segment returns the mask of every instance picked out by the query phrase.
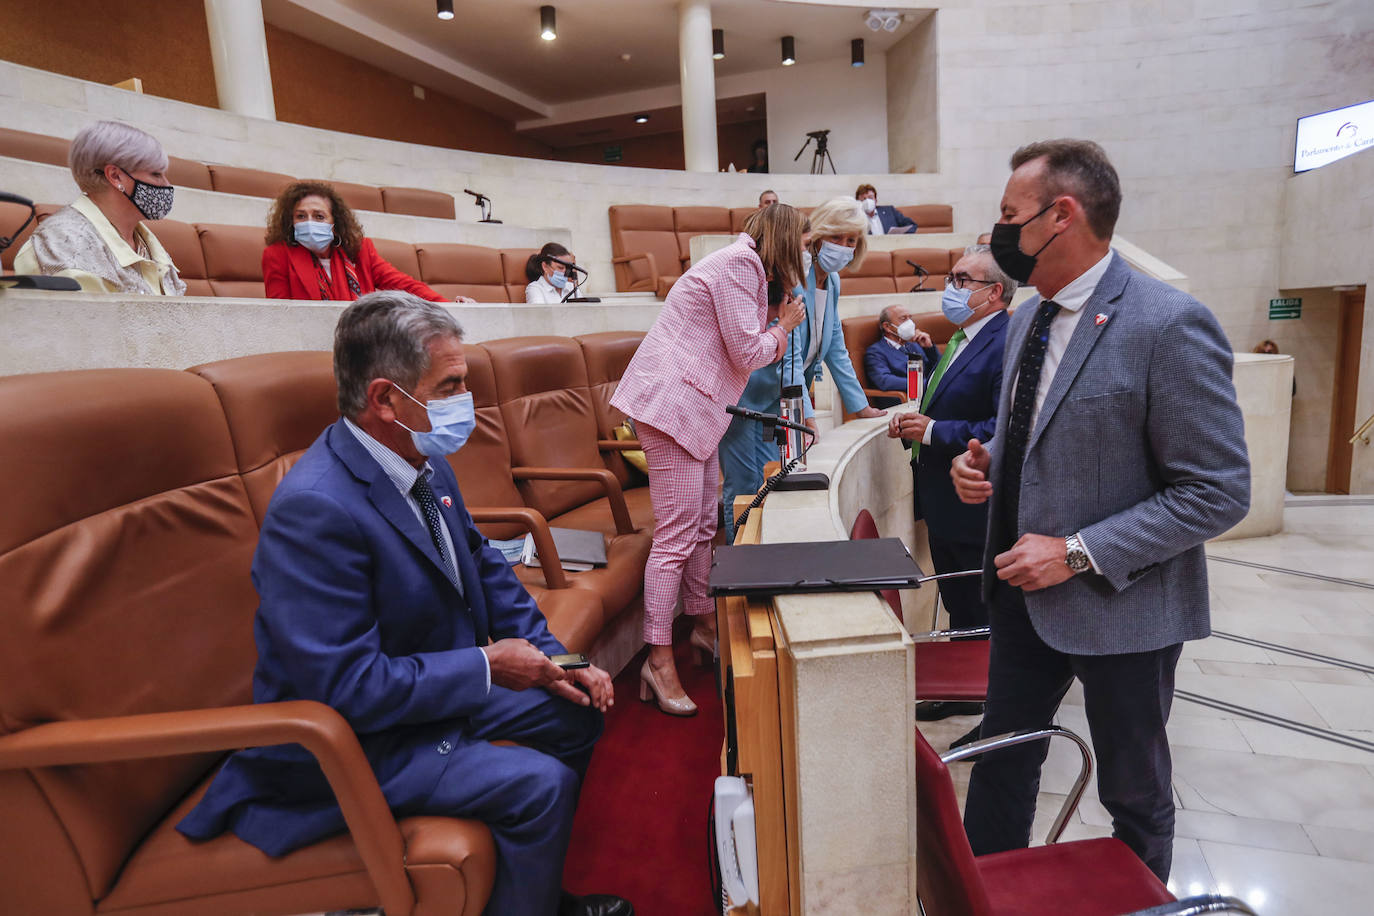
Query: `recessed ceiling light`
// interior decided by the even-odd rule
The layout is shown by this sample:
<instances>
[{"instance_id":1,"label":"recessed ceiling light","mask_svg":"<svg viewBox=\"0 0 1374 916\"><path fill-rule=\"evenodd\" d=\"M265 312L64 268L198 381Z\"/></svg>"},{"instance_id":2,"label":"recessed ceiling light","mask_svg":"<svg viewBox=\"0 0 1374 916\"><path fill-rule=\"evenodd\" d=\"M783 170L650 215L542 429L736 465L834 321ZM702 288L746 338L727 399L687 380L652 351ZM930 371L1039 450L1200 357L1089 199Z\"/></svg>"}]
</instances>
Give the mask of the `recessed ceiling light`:
<instances>
[{"instance_id":1,"label":"recessed ceiling light","mask_svg":"<svg viewBox=\"0 0 1374 916\"><path fill-rule=\"evenodd\" d=\"M648 122L650 118L649 114L641 114L634 116L634 122L637 124L644 124Z\"/></svg>"},{"instance_id":2,"label":"recessed ceiling light","mask_svg":"<svg viewBox=\"0 0 1374 916\"><path fill-rule=\"evenodd\" d=\"M795 40L793 36L784 36L781 40L781 62L783 66L790 66L796 63L795 44Z\"/></svg>"},{"instance_id":3,"label":"recessed ceiling light","mask_svg":"<svg viewBox=\"0 0 1374 916\"><path fill-rule=\"evenodd\" d=\"M712 29L713 51L713 59L718 60L725 58L724 37L724 33L723 29Z\"/></svg>"},{"instance_id":4,"label":"recessed ceiling light","mask_svg":"<svg viewBox=\"0 0 1374 916\"><path fill-rule=\"evenodd\" d=\"M436 14L439 19L444 20L452 20L454 17L453 4L453 0L437 0L437 5Z\"/></svg>"},{"instance_id":5,"label":"recessed ceiling light","mask_svg":"<svg viewBox=\"0 0 1374 916\"><path fill-rule=\"evenodd\" d=\"M851 66L856 68L865 66L865 52L864 41L861 37L851 40Z\"/></svg>"},{"instance_id":6,"label":"recessed ceiling light","mask_svg":"<svg viewBox=\"0 0 1374 916\"><path fill-rule=\"evenodd\" d=\"M557 37L555 15L555 8L551 5L545 5L540 8L541 29L540 34L541 39L548 41L554 41Z\"/></svg>"}]
</instances>

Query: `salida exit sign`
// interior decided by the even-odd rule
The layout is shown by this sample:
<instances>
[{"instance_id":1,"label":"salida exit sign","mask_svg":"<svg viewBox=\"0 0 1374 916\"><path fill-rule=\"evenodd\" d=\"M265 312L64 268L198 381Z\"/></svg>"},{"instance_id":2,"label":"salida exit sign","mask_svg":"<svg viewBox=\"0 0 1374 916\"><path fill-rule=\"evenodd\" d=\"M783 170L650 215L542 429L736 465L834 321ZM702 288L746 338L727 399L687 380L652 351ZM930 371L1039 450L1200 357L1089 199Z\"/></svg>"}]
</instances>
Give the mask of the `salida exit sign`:
<instances>
[{"instance_id":1,"label":"salida exit sign","mask_svg":"<svg viewBox=\"0 0 1374 916\"><path fill-rule=\"evenodd\" d=\"M1302 299L1298 297L1292 298L1274 298L1269 300L1269 320L1288 319L1297 319L1301 317L1301 311Z\"/></svg>"}]
</instances>

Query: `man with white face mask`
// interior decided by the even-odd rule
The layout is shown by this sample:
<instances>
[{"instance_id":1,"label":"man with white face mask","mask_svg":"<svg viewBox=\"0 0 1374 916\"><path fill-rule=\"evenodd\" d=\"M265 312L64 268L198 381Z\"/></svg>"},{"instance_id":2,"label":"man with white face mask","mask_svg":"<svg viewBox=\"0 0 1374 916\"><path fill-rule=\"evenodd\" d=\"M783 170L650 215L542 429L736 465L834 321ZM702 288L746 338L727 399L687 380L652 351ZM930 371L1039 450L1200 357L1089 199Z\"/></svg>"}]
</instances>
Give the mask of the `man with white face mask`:
<instances>
[{"instance_id":1,"label":"man with white face mask","mask_svg":"<svg viewBox=\"0 0 1374 916\"><path fill-rule=\"evenodd\" d=\"M915 233L918 226L915 222L891 205L877 205L877 190L872 184L862 184L856 189L855 196L859 201L868 220L868 235Z\"/></svg>"},{"instance_id":2,"label":"man with white face mask","mask_svg":"<svg viewBox=\"0 0 1374 916\"><path fill-rule=\"evenodd\" d=\"M1006 309L1019 285L998 268L986 244L970 246L946 279L941 310L957 328L939 361L926 372L925 387L919 410L893 413L889 423L889 436L913 441L914 503L916 518L926 520L933 563L937 574L981 568L987 523L987 505L968 505L959 499L950 476L951 461L966 450L970 438L982 438L993 431L1002 383L1005 336L1008 323ZM939 581L940 595L955 629L988 626L988 614L977 577ZM980 712L981 703L926 702L918 704L917 717L923 721Z\"/></svg>"},{"instance_id":3,"label":"man with white face mask","mask_svg":"<svg viewBox=\"0 0 1374 916\"><path fill-rule=\"evenodd\" d=\"M908 361L913 356L921 360L924 373L928 373L939 359L939 353L934 348L930 335L916 326L910 310L899 304L886 306L879 314L878 323L880 338L865 350L864 366L869 388L885 391L907 391ZM884 398L875 400L875 406L881 407L894 406L897 401Z\"/></svg>"}]
</instances>

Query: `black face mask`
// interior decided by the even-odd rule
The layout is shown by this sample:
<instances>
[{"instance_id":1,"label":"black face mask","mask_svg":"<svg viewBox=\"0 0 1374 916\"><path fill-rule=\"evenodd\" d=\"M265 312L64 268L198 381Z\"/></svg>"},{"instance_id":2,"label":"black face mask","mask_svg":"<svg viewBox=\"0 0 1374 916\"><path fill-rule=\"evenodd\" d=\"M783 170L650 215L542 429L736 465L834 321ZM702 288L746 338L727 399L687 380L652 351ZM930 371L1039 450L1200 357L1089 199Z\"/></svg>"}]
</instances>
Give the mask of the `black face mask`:
<instances>
[{"instance_id":1,"label":"black face mask","mask_svg":"<svg viewBox=\"0 0 1374 916\"><path fill-rule=\"evenodd\" d=\"M173 207L174 187L153 185L142 181L126 172L133 183L133 188L130 194L126 195L144 218L150 220L159 220L165 218Z\"/></svg>"},{"instance_id":2,"label":"black face mask","mask_svg":"<svg viewBox=\"0 0 1374 916\"><path fill-rule=\"evenodd\" d=\"M774 279L769 279L767 287L767 294L768 304L770 308L777 308L783 302L785 291L784 286L781 281Z\"/></svg>"},{"instance_id":3,"label":"black face mask","mask_svg":"<svg viewBox=\"0 0 1374 916\"><path fill-rule=\"evenodd\" d=\"M991 231L990 247L991 253L999 268L1019 283L1027 283L1036 265L1038 256L1058 235L1053 236L1033 254L1025 254L1020 247L1020 237L1022 228L1048 211L1056 201L1052 201L1041 210L1031 217L1019 224L996 223Z\"/></svg>"}]
</instances>

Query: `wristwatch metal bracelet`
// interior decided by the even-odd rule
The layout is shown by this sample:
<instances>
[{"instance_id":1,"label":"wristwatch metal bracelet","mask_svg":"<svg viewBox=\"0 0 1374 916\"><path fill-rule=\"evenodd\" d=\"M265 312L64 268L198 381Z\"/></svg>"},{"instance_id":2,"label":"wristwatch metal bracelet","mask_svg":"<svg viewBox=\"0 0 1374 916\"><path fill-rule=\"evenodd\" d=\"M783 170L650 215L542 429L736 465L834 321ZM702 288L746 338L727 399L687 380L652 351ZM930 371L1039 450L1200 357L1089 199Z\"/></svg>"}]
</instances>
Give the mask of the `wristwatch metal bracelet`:
<instances>
[{"instance_id":1,"label":"wristwatch metal bracelet","mask_svg":"<svg viewBox=\"0 0 1374 916\"><path fill-rule=\"evenodd\" d=\"M1075 533L1065 537L1066 553L1065 563L1075 575L1091 570L1091 562L1079 536Z\"/></svg>"}]
</instances>

